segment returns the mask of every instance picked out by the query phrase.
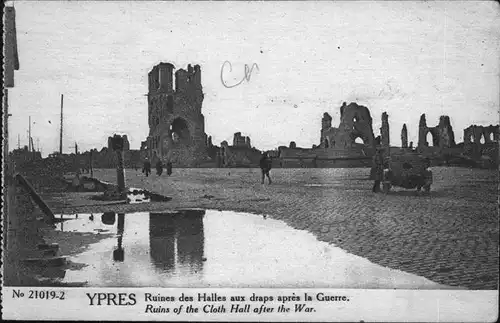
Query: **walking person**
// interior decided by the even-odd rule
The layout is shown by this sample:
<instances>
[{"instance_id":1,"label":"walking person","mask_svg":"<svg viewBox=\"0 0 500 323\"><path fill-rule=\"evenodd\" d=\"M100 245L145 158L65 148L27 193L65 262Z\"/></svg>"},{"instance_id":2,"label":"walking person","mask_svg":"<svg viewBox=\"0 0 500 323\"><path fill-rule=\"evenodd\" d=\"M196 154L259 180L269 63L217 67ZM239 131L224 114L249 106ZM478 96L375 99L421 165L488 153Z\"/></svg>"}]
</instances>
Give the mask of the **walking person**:
<instances>
[{"instance_id":1,"label":"walking person","mask_svg":"<svg viewBox=\"0 0 500 323\"><path fill-rule=\"evenodd\" d=\"M377 193L381 191L380 185L382 180L383 180L384 164L382 149L378 148L377 149L372 161L372 178L374 181L374 185L372 189L373 193Z\"/></svg>"},{"instance_id":2,"label":"walking person","mask_svg":"<svg viewBox=\"0 0 500 323\"><path fill-rule=\"evenodd\" d=\"M143 170L142 171L146 176L147 178L151 172L151 165L150 161L146 158L144 162Z\"/></svg>"},{"instance_id":3,"label":"walking person","mask_svg":"<svg viewBox=\"0 0 500 323\"><path fill-rule=\"evenodd\" d=\"M267 153L263 153L261 158L260 161L260 166L262 174L262 178L261 183L264 184L265 182L265 177L267 177L270 185L272 182L269 173L272 167L272 160L268 157Z\"/></svg>"},{"instance_id":4,"label":"walking person","mask_svg":"<svg viewBox=\"0 0 500 323\"><path fill-rule=\"evenodd\" d=\"M166 165L167 174L169 177L172 173L172 162L170 161L168 161Z\"/></svg>"},{"instance_id":5,"label":"walking person","mask_svg":"<svg viewBox=\"0 0 500 323\"><path fill-rule=\"evenodd\" d=\"M157 175L160 176L161 176L161 175L163 171L163 164L161 160L162 159L158 159L157 164L156 162L156 167Z\"/></svg>"}]
</instances>

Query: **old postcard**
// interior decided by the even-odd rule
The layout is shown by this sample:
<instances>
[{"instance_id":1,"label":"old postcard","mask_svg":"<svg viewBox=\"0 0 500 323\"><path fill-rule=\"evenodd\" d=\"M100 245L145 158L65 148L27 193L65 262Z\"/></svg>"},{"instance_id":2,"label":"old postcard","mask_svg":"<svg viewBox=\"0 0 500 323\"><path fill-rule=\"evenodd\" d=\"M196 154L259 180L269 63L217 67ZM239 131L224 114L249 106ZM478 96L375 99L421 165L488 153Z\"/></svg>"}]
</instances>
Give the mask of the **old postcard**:
<instances>
[{"instance_id":1,"label":"old postcard","mask_svg":"<svg viewBox=\"0 0 500 323\"><path fill-rule=\"evenodd\" d=\"M68 1L18 1L7 1L4 8L3 166L2 318L18 320L221 321L337 321L490 322L498 320L499 204L500 7L496 1L297 1L286 2Z\"/></svg>"}]
</instances>

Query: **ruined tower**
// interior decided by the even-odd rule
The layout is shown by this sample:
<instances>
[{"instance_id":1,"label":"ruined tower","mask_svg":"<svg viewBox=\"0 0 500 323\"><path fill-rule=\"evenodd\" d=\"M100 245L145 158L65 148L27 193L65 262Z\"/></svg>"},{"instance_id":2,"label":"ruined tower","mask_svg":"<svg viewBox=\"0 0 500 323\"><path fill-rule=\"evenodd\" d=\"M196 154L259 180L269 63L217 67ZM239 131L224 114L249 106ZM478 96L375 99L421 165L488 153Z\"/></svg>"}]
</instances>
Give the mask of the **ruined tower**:
<instances>
[{"instance_id":1,"label":"ruined tower","mask_svg":"<svg viewBox=\"0 0 500 323\"><path fill-rule=\"evenodd\" d=\"M174 66L169 63L160 63L152 68L148 75L148 114L149 134L147 144L150 158L163 160L164 162L171 161L177 165L192 166L207 157L207 137L205 133L204 117L201 111L204 97L201 82L201 70L199 65L192 66L188 65L187 70L179 69L175 72L175 90L174 86Z\"/></svg>"},{"instance_id":2,"label":"ruined tower","mask_svg":"<svg viewBox=\"0 0 500 323\"><path fill-rule=\"evenodd\" d=\"M380 130L381 132L381 146L384 148L389 148L390 145L389 130L388 115L385 111L382 115L382 125Z\"/></svg>"},{"instance_id":3,"label":"ruined tower","mask_svg":"<svg viewBox=\"0 0 500 323\"><path fill-rule=\"evenodd\" d=\"M425 147L429 145L426 139L427 131L426 117L425 114L422 114L419 121L419 128L418 147Z\"/></svg>"},{"instance_id":4,"label":"ruined tower","mask_svg":"<svg viewBox=\"0 0 500 323\"><path fill-rule=\"evenodd\" d=\"M367 107L359 105L353 102L348 105L344 102L340 109L340 123L338 127L332 127L332 118L328 113L324 113L322 120L320 148L326 148L343 149L348 150L355 145L355 143L361 144L367 147L373 147L375 144L375 140L373 132L371 115Z\"/></svg>"},{"instance_id":5,"label":"ruined tower","mask_svg":"<svg viewBox=\"0 0 500 323\"><path fill-rule=\"evenodd\" d=\"M406 124L403 124L402 130L401 133L401 147L404 148L408 148L408 137Z\"/></svg>"}]
</instances>

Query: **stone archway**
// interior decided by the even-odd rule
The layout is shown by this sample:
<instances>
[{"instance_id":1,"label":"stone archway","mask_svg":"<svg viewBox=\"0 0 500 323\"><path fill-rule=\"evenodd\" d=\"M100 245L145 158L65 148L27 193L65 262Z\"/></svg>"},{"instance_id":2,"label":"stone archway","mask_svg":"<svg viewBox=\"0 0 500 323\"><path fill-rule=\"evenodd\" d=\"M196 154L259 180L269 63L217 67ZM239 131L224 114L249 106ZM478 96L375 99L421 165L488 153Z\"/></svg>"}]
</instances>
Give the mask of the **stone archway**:
<instances>
[{"instance_id":1,"label":"stone archway","mask_svg":"<svg viewBox=\"0 0 500 323\"><path fill-rule=\"evenodd\" d=\"M191 135L189 130L189 126L186 120L182 118L178 117L179 118L174 119L170 126L169 133L171 137L173 145L177 145L181 144L183 145L187 145L191 143Z\"/></svg>"},{"instance_id":2,"label":"stone archway","mask_svg":"<svg viewBox=\"0 0 500 323\"><path fill-rule=\"evenodd\" d=\"M438 147L439 145L439 135L435 133L432 129L428 129L425 134L424 139L425 137L425 142L427 147Z\"/></svg>"}]
</instances>

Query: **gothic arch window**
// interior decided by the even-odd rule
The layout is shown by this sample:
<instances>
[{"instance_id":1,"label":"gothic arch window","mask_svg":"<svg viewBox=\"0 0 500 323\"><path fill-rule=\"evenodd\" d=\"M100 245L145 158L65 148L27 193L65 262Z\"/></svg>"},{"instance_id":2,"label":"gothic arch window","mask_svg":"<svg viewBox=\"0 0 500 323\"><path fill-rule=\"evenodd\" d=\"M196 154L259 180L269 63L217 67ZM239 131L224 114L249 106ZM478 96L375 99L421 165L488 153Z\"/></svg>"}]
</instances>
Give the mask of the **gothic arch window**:
<instances>
[{"instance_id":1,"label":"gothic arch window","mask_svg":"<svg viewBox=\"0 0 500 323\"><path fill-rule=\"evenodd\" d=\"M329 142L328 138L325 138L324 140L324 144L325 148L329 148Z\"/></svg>"},{"instance_id":2,"label":"gothic arch window","mask_svg":"<svg viewBox=\"0 0 500 323\"><path fill-rule=\"evenodd\" d=\"M427 132L426 136L426 140L429 147L434 146L434 136L431 131Z\"/></svg>"}]
</instances>

